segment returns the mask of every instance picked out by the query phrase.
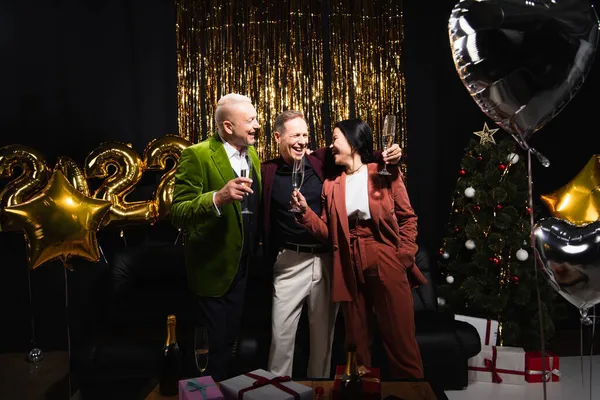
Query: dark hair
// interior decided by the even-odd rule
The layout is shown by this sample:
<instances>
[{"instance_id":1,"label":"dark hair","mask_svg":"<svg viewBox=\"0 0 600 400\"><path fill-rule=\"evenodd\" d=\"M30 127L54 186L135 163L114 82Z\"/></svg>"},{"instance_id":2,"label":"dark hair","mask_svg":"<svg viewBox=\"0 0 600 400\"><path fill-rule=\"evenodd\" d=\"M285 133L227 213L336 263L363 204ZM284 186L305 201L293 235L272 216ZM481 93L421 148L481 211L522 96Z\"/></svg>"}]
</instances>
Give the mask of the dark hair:
<instances>
[{"instance_id":1,"label":"dark hair","mask_svg":"<svg viewBox=\"0 0 600 400\"><path fill-rule=\"evenodd\" d=\"M361 158L361 161L366 164L374 161L373 152L373 136L372 131L368 124L359 119L350 119L337 122L334 127L336 127L340 129L351 147L355 151L357 151Z\"/></svg>"}]
</instances>

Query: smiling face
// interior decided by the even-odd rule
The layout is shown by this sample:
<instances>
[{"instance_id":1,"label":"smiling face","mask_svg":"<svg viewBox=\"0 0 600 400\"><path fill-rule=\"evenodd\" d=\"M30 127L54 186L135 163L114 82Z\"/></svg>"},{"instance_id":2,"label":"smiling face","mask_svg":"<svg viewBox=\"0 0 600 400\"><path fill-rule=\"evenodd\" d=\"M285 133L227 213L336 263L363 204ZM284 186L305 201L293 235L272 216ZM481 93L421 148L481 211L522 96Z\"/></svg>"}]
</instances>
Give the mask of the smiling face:
<instances>
[{"instance_id":1,"label":"smiling face","mask_svg":"<svg viewBox=\"0 0 600 400\"><path fill-rule=\"evenodd\" d=\"M223 122L223 129L226 135L224 139L235 147L246 147L250 145L254 145L256 141L257 132L260 127L257 118L257 112L252 104L248 102L241 102L228 106L227 117Z\"/></svg>"},{"instance_id":2,"label":"smiling face","mask_svg":"<svg viewBox=\"0 0 600 400\"><path fill-rule=\"evenodd\" d=\"M350 145L342 131L336 127L333 132L332 143L330 146L334 159L336 165L350 165L353 160L353 151Z\"/></svg>"},{"instance_id":3,"label":"smiling face","mask_svg":"<svg viewBox=\"0 0 600 400\"><path fill-rule=\"evenodd\" d=\"M304 118L298 117L285 122L280 132L274 132L275 139L279 145L280 154L286 163L292 165L295 159L301 159L305 153L309 142L308 128Z\"/></svg>"}]
</instances>

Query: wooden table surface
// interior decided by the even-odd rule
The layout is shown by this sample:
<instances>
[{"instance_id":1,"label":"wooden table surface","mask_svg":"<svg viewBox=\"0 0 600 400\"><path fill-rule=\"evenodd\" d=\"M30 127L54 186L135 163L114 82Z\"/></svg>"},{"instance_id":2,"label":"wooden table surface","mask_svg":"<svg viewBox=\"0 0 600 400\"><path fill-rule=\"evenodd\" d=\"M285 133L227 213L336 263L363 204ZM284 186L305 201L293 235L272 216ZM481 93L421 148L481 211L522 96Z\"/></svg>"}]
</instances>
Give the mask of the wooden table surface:
<instances>
[{"instance_id":1,"label":"wooden table surface","mask_svg":"<svg viewBox=\"0 0 600 400\"><path fill-rule=\"evenodd\" d=\"M428 382L382 382L382 399L390 395L395 395L402 398L402 400L438 400ZM327 400L331 398L331 390L333 386L333 381L322 381L297 381L297 383L305 385L314 389L321 386L324 390L324 396L320 399ZM160 396L157 385L146 398L146 400L177 400L179 396ZM316 395L313 389L313 399L316 399Z\"/></svg>"}]
</instances>

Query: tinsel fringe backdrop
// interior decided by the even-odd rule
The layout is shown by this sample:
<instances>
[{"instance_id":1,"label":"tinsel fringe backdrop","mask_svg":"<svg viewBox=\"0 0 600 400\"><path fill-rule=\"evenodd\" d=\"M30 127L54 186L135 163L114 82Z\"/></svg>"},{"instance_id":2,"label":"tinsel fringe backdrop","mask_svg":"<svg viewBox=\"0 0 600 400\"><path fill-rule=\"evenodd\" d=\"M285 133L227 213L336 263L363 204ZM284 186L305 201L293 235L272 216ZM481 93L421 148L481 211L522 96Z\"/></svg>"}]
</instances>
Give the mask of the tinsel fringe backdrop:
<instances>
[{"instance_id":1,"label":"tinsel fringe backdrop","mask_svg":"<svg viewBox=\"0 0 600 400\"><path fill-rule=\"evenodd\" d=\"M391 114L397 115L396 140L402 148L406 148L405 113L405 82L400 63L403 45L402 0L345 1L341 0L176 0L179 112L179 134L192 142L198 142L215 131L213 113L218 99L231 91L250 96L257 109L262 127L257 147L261 159L266 160L277 155L277 145L271 133L271 125L276 115L287 109L296 109L304 112L308 123L312 142L319 147L331 142L331 125L342 119L360 117L371 125L378 139L374 144L380 148L384 115Z\"/></svg>"}]
</instances>

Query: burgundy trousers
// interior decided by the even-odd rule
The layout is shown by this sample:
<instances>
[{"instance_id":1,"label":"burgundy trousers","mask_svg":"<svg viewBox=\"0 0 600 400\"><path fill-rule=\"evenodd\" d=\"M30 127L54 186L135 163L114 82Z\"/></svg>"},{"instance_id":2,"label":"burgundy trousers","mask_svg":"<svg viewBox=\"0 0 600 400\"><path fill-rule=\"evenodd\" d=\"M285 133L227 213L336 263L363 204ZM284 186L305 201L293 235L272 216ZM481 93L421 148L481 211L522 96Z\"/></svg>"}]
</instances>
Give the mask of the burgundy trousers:
<instances>
[{"instance_id":1,"label":"burgundy trousers","mask_svg":"<svg viewBox=\"0 0 600 400\"><path fill-rule=\"evenodd\" d=\"M357 347L357 360L360 365L371 367L371 359L370 344L372 340L371 322L374 316L377 321L390 365L392 376L396 378L423 378L422 362L418 345L415 338L413 299L405 267L400 264L394 248L377 240L377 233L372 228L371 222L368 220L350 224L351 257L357 282L358 296L350 302L342 302L346 332L346 344L354 343Z\"/></svg>"}]
</instances>

